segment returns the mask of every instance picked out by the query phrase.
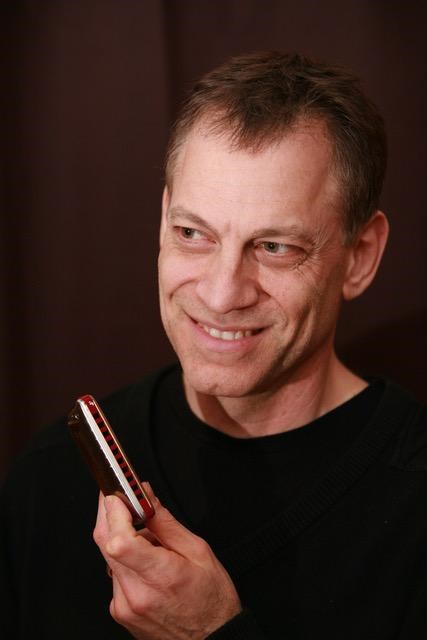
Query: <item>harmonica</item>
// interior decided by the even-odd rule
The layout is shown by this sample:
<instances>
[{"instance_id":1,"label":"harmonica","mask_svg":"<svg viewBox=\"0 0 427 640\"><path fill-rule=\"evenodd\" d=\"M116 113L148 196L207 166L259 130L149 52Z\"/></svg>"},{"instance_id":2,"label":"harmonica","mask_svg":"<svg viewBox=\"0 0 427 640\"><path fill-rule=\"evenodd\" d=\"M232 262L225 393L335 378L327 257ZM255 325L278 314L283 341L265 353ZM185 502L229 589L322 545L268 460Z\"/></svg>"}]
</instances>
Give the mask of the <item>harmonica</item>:
<instances>
[{"instance_id":1,"label":"harmonica","mask_svg":"<svg viewBox=\"0 0 427 640\"><path fill-rule=\"evenodd\" d=\"M146 522L154 515L154 508L107 419L95 399L90 394L78 398L68 417L68 425L73 437L101 490L104 495L117 495L123 500L132 514L133 524L137 529L144 527Z\"/></svg>"}]
</instances>

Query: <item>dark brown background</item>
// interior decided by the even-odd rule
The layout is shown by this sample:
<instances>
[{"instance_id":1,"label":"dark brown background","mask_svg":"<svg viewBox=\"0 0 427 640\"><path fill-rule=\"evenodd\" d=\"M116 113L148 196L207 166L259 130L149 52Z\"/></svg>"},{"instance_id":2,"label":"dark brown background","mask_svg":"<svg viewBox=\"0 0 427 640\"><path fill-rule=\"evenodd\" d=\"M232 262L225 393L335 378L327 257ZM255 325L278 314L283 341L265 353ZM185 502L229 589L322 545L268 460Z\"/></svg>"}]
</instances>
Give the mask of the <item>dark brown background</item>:
<instances>
[{"instance_id":1,"label":"dark brown background","mask_svg":"<svg viewBox=\"0 0 427 640\"><path fill-rule=\"evenodd\" d=\"M425 103L422 99L425 14L422 1L364 0L277 0L61 0L15 1L2 3L1 204L0 271L1 327L1 432L0 473L34 431L69 409L76 395L88 392L100 397L170 360L172 355L159 324L156 289L156 261L160 195L162 187L162 159L169 127L177 106L192 80L230 55L260 49L294 50L351 67L362 77L366 90L386 115L390 144L390 164L382 203L392 222L391 240L378 279L363 298L345 307L337 341L340 354L358 370L392 376L426 401L426 226L421 134L425 120Z\"/></svg>"}]
</instances>

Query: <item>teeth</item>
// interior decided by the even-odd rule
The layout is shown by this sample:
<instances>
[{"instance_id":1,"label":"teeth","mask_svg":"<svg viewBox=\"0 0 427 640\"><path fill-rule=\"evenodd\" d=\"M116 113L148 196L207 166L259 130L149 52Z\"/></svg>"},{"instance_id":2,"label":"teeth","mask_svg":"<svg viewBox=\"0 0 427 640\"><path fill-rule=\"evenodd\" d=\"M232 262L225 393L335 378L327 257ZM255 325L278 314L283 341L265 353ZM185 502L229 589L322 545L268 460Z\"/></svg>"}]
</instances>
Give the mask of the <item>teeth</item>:
<instances>
[{"instance_id":1,"label":"teeth","mask_svg":"<svg viewBox=\"0 0 427 640\"><path fill-rule=\"evenodd\" d=\"M210 327L206 325L199 325L211 336L220 339L228 341L238 340L244 337L248 337L254 334L251 330L242 331L240 330L235 332L231 331L221 331L215 328Z\"/></svg>"}]
</instances>

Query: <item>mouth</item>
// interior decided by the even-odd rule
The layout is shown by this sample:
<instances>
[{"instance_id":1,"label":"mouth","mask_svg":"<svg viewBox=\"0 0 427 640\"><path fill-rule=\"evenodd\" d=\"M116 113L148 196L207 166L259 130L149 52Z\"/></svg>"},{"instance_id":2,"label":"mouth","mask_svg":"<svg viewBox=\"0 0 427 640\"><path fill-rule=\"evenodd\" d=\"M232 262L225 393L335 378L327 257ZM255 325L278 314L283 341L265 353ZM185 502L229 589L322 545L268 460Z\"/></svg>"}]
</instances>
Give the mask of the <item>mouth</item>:
<instances>
[{"instance_id":1,"label":"mouth","mask_svg":"<svg viewBox=\"0 0 427 640\"><path fill-rule=\"evenodd\" d=\"M255 335L261 332L263 329L255 329L251 330L247 329L229 330L220 330L214 327L199 323L197 323L206 333L212 337L220 340L229 341L235 341Z\"/></svg>"}]
</instances>

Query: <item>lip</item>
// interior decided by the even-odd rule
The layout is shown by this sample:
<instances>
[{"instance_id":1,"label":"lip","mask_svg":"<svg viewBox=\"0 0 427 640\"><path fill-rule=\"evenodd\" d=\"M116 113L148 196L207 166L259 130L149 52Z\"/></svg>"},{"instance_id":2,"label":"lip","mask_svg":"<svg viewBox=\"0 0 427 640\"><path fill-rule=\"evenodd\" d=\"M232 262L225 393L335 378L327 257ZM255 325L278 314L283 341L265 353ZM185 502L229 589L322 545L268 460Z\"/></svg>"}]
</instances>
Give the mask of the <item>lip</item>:
<instances>
[{"instance_id":1,"label":"lip","mask_svg":"<svg viewBox=\"0 0 427 640\"><path fill-rule=\"evenodd\" d=\"M240 352L252 348L259 340L265 328L261 328L233 326L220 326L207 322L197 320L188 316L191 323L196 341L209 350L223 353ZM220 333L238 334L242 334L240 338L226 339L214 336L207 332L204 327L208 327ZM247 332L251 332L249 336Z\"/></svg>"}]
</instances>

